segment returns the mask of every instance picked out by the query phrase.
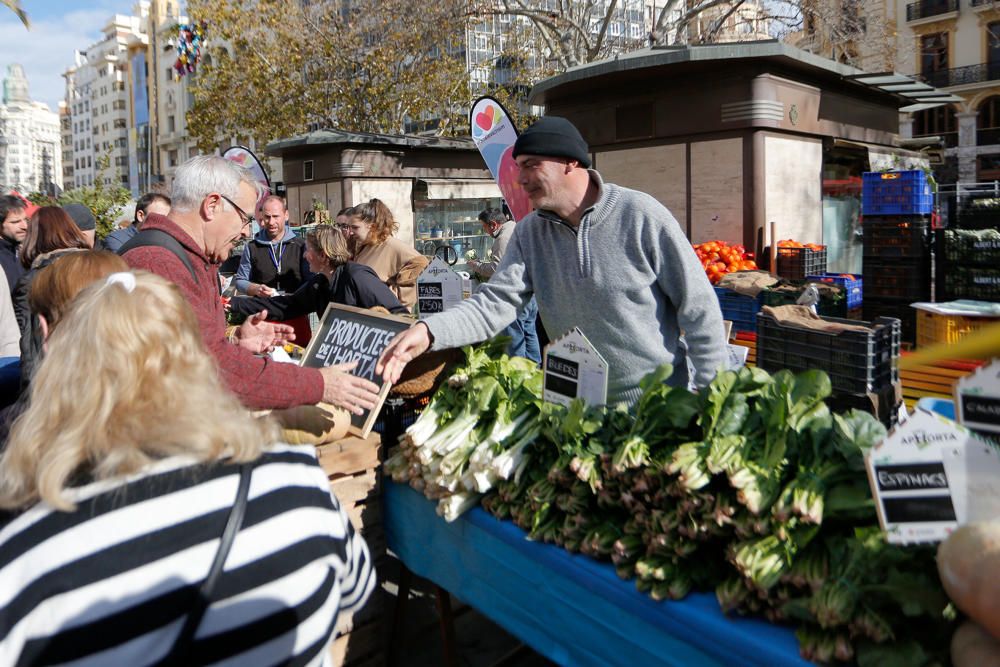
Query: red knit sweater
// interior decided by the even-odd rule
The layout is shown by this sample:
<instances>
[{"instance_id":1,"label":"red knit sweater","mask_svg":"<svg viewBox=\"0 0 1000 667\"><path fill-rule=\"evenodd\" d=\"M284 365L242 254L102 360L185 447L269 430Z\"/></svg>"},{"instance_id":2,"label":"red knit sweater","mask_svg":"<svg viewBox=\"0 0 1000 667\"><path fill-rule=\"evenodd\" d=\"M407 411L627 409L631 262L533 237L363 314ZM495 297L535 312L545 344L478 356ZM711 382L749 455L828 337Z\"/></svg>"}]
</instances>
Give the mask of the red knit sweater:
<instances>
[{"instance_id":1,"label":"red knit sweater","mask_svg":"<svg viewBox=\"0 0 1000 667\"><path fill-rule=\"evenodd\" d=\"M210 263L204 253L184 230L164 215L150 214L144 224L143 229L160 229L178 240L187 252L198 279L197 284L180 259L168 250L160 247L139 247L122 256L131 267L155 273L175 283L190 303L198 319L205 345L216 360L222 380L228 388L236 394L244 405L253 409L285 408L306 404L314 404L322 400L323 380L318 370L258 357L246 350L229 343L225 338L226 320L219 293L218 266Z\"/></svg>"}]
</instances>

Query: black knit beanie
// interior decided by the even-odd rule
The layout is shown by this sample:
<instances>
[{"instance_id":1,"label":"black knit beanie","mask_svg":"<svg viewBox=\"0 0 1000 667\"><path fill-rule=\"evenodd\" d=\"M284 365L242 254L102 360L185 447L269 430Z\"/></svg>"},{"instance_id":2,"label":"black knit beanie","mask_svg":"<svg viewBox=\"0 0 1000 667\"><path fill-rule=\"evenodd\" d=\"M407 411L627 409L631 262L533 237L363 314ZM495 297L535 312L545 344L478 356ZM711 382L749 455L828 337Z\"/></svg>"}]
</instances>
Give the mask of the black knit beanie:
<instances>
[{"instance_id":1,"label":"black knit beanie","mask_svg":"<svg viewBox=\"0 0 1000 667\"><path fill-rule=\"evenodd\" d=\"M511 156L515 158L522 154L568 158L576 160L585 168L589 168L591 164L588 145L574 125L564 118L553 116L546 116L541 118L522 132L516 140Z\"/></svg>"}]
</instances>

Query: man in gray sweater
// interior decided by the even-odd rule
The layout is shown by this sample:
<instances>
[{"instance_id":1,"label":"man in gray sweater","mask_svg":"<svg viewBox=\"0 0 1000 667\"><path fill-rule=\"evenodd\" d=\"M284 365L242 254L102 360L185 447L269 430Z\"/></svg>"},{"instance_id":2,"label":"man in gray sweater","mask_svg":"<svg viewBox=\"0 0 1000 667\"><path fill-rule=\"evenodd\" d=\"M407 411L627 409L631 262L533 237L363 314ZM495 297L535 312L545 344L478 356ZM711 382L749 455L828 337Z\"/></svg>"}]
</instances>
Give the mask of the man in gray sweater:
<instances>
[{"instance_id":1,"label":"man in gray sweater","mask_svg":"<svg viewBox=\"0 0 1000 667\"><path fill-rule=\"evenodd\" d=\"M470 260L467 265L482 282L488 282L500 267L516 225L513 220L509 220L500 209L491 208L481 212L478 218L484 230L494 241L487 258L482 261ZM535 321L537 314L536 300L532 296L516 319L500 333L512 337L507 352L510 356L521 356L540 364L541 355Z\"/></svg>"},{"instance_id":2,"label":"man in gray sweater","mask_svg":"<svg viewBox=\"0 0 1000 667\"><path fill-rule=\"evenodd\" d=\"M697 386L706 386L726 361L726 344L720 307L711 286L691 246L671 213L651 196L604 182L590 166L589 148L575 127L563 118L549 116L539 120L518 137L513 153L519 168L519 181L536 209L517 224L499 269L475 296L447 312L427 318L396 337L380 358L378 369L390 383L396 381L406 363L430 348L445 349L485 340L502 330L534 294L545 329L556 337L578 326L609 363L608 403L622 401L633 405L640 395L639 380L662 363L672 363L675 369L670 385L688 386L687 354L692 360Z\"/></svg>"}]
</instances>

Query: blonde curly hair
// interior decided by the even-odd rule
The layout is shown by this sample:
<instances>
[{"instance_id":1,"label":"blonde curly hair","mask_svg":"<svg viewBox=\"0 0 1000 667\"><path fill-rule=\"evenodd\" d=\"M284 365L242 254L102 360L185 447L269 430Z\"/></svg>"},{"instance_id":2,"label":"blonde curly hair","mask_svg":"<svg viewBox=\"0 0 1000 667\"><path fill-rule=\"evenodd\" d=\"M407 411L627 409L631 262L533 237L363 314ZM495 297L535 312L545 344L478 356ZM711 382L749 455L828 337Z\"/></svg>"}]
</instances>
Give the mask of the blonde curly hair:
<instances>
[{"instance_id":1,"label":"blonde curly hair","mask_svg":"<svg viewBox=\"0 0 1000 667\"><path fill-rule=\"evenodd\" d=\"M205 350L196 316L176 286L153 273L115 273L81 291L48 341L47 352L32 381L29 407L14 423L7 448L0 460L0 508L22 508L40 500L64 512L76 509L65 493L71 479L81 474L99 480L129 475L160 459L185 455L200 463L231 456L236 462L256 459L264 447L279 440L277 427L272 421L254 419L220 382L215 363ZM81 340L99 341L93 346L80 345Z\"/></svg>"}]
</instances>

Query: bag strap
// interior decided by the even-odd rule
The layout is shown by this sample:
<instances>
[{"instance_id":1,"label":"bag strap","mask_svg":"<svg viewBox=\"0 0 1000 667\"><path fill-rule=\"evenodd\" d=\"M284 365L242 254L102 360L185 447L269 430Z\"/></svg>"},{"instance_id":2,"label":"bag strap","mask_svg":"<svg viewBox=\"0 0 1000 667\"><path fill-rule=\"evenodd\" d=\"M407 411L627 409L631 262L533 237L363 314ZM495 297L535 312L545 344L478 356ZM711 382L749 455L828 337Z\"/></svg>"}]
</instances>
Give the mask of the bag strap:
<instances>
[{"instance_id":1,"label":"bag strap","mask_svg":"<svg viewBox=\"0 0 1000 667\"><path fill-rule=\"evenodd\" d=\"M240 476L236 499L230 513L216 554L208 574L201 586L194 606L187 616L179 634L171 650L160 664L182 664L187 662L196 631L211 602L211 598L236 535L241 527L246 509L252 470L251 464L241 464L239 470Z\"/></svg>"},{"instance_id":2,"label":"bag strap","mask_svg":"<svg viewBox=\"0 0 1000 667\"><path fill-rule=\"evenodd\" d=\"M197 285L199 280L188 254L179 241L165 231L158 229L145 229L140 231L127 242L119 248L117 254L121 256L133 249L141 247L158 247L166 249L176 256L184 264Z\"/></svg>"}]
</instances>

